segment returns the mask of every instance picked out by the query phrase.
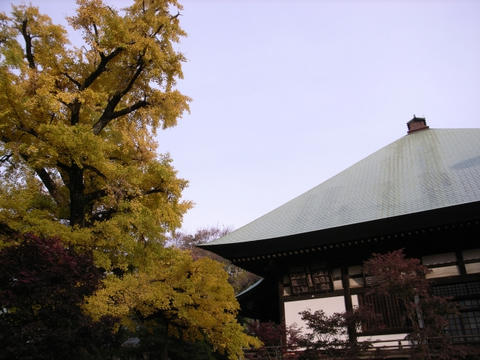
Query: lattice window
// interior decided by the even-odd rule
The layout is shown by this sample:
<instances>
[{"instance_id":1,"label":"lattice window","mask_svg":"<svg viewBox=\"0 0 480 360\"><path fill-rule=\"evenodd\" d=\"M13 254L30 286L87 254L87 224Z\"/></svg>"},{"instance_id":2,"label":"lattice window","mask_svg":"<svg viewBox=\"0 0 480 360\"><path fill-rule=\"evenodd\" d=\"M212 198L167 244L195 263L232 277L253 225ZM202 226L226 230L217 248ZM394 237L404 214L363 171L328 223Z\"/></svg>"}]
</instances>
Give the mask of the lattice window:
<instances>
[{"instance_id":1,"label":"lattice window","mask_svg":"<svg viewBox=\"0 0 480 360\"><path fill-rule=\"evenodd\" d=\"M294 273L290 274L290 278L292 289L293 294L299 294L308 293L309 289L307 279L307 275L304 271L304 273Z\"/></svg>"},{"instance_id":2,"label":"lattice window","mask_svg":"<svg viewBox=\"0 0 480 360\"><path fill-rule=\"evenodd\" d=\"M480 310L480 299L466 299L464 300L460 300L455 302L459 305L460 309L465 309L479 308Z\"/></svg>"},{"instance_id":3,"label":"lattice window","mask_svg":"<svg viewBox=\"0 0 480 360\"><path fill-rule=\"evenodd\" d=\"M448 325L446 330L448 334L452 336L454 342L460 343L465 342L480 342L480 282L474 282L462 283L443 285L438 285L433 287L433 294L440 296L453 297L456 302L461 313L448 316Z\"/></svg>"},{"instance_id":4,"label":"lattice window","mask_svg":"<svg viewBox=\"0 0 480 360\"><path fill-rule=\"evenodd\" d=\"M325 292L330 291L332 287L330 273L326 270L317 269L311 271L312 284L314 292Z\"/></svg>"},{"instance_id":5,"label":"lattice window","mask_svg":"<svg viewBox=\"0 0 480 360\"><path fill-rule=\"evenodd\" d=\"M387 330L400 329L405 329L408 325L405 312L400 302L393 296L389 296L372 294L368 295L365 294L359 297L360 305L370 309L373 313L372 319L363 323L362 326L363 331Z\"/></svg>"},{"instance_id":6,"label":"lattice window","mask_svg":"<svg viewBox=\"0 0 480 360\"><path fill-rule=\"evenodd\" d=\"M480 310L475 311L463 311L458 315L450 315L448 319L447 333L452 336L453 341L458 343L465 342L480 342Z\"/></svg>"},{"instance_id":7,"label":"lattice window","mask_svg":"<svg viewBox=\"0 0 480 360\"><path fill-rule=\"evenodd\" d=\"M289 279L290 281L291 291L293 295L324 293L332 290L333 288L330 272L326 269L322 269L317 266L310 267L306 266L304 267L295 267L290 270Z\"/></svg>"},{"instance_id":8,"label":"lattice window","mask_svg":"<svg viewBox=\"0 0 480 360\"><path fill-rule=\"evenodd\" d=\"M479 341L480 339L480 311L467 311L469 312L465 312L461 313L461 315L462 321L464 325L465 335L475 335L475 341Z\"/></svg>"},{"instance_id":9,"label":"lattice window","mask_svg":"<svg viewBox=\"0 0 480 360\"><path fill-rule=\"evenodd\" d=\"M478 282L460 283L444 285L437 285L433 287L433 293L438 296L449 297L459 297L473 295L480 295L480 282L476 281Z\"/></svg>"}]
</instances>

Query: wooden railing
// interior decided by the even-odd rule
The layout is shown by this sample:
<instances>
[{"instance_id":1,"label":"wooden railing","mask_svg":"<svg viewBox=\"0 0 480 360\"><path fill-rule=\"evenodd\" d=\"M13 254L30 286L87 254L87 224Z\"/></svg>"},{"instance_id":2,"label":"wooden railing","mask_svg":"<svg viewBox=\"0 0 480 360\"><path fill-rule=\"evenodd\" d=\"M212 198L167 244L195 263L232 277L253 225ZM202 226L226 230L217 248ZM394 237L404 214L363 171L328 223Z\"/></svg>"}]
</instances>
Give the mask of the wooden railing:
<instances>
[{"instance_id":1,"label":"wooden railing","mask_svg":"<svg viewBox=\"0 0 480 360\"><path fill-rule=\"evenodd\" d=\"M367 359L388 359L393 357L407 359L411 357L412 352L417 346L404 338L369 341L370 346L367 350L359 352L354 355L341 356L341 355L336 356L328 355L321 350L315 351L315 358L319 360L338 359L338 360ZM283 346L266 346L256 350L245 351L245 357L249 360L296 360L305 349ZM471 344L473 349L480 348L479 343L479 335L463 335L461 336L453 336L449 338L452 344ZM434 343L437 339L430 339ZM436 354L431 354L434 359Z\"/></svg>"}]
</instances>

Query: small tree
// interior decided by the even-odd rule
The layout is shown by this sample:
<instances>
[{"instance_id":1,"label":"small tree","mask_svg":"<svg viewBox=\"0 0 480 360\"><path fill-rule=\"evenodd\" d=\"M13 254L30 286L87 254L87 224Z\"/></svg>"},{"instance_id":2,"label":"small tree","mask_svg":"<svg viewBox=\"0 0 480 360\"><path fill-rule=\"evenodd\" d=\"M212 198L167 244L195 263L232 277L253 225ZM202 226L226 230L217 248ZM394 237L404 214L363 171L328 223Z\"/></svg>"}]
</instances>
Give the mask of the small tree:
<instances>
[{"instance_id":1,"label":"small tree","mask_svg":"<svg viewBox=\"0 0 480 360\"><path fill-rule=\"evenodd\" d=\"M258 338L263 344L259 349L246 354L246 359L280 359L285 349L284 343L287 333L285 326L277 324L271 321L267 322L252 321L252 322L247 323L247 331Z\"/></svg>"},{"instance_id":2,"label":"small tree","mask_svg":"<svg viewBox=\"0 0 480 360\"><path fill-rule=\"evenodd\" d=\"M371 343L367 342L357 343L355 339L348 338L348 328L353 327L358 328L362 322L371 314L358 308L351 312L335 313L329 316L326 315L323 310L318 310L314 312L307 310L300 313L302 319L306 324L307 330L295 333L295 340L297 347L305 349L298 355L298 360L309 360L317 359L321 355L331 358L353 359L371 347Z\"/></svg>"},{"instance_id":3,"label":"small tree","mask_svg":"<svg viewBox=\"0 0 480 360\"><path fill-rule=\"evenodd\" d=\"M364 269L368 276L371 276L372 285L367 293L393 296L399 300L405 312L411 331L408 336L414 346L414 356L420 359L450 359L461 358L465 355L461 348L452 346L445 330L448 323L448 315L456 313L455 304L442 297L436 296L432 294L429 282L425 276L430 270L421 264L420 260L412 258L406 258L402 250L398 250L383 254L373 254L372 258L364 263Z\"/></svg>"},{"instance_id":4,"label":"small tree","mask_svg":"<svg viewBox=\"0 0 480 360\"><path fill-rule=\"evenodd\" d=\"M99 286L102 275L94 265L91 254L79 254L71 249L65 249L58 239L26 235L12 240L21 244L7 247L0 251L0 341L2 348L0 359L31 359L100 358L119 344L113 334L114 319L101 318L101 322L95 323L81 311L81 306L84 296L89 295Z\"/></svg>"},{"instance_id":5,"label":"small tree","mask_svg":"<svg viewBox=\"0 0 480 360\"><path fill-rule=\"evenodd\" d=\"M287 327L270 322L249 324L249 331L260 339L266 345L254 354L256 356L267 355L275 359L286 358L294 360L316 360L323 357L330 359L338 358L345 359L353 359L371 347L371 342L356 343L355 339L348 339L348 327L357 327L370 316L370 312L364 310L356 309L351 312L335 313L329 316L322 310L313 311L307 310L300 312L301 318L306 323L306 329L300 328L295 324ZM284 355L280 356L281 352L275 351L280 346ZM283 343L286 338L286 344Z\"/></svg>"}]
</instances>

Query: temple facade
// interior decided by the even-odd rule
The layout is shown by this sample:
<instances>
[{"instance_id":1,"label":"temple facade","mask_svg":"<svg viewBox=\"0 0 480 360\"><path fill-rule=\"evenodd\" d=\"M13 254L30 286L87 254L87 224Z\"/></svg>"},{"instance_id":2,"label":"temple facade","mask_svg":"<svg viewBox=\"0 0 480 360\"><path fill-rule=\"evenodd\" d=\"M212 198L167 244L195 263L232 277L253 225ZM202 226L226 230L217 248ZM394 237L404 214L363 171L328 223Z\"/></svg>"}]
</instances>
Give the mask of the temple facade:
<instances>
[{"instance_id":1,"label":"temple facade","mask_svg":"<svg viewBox=\"0 0 480 360\"><path fill-rule=\"evenodd\" d=\"M327 315L367 304L381 314L382 324L365 324L352 335L360 339L399 341L408 333L408 326L395 298L379 297L367 294L368 281L361 264L373 254L403 249L407 257L419 258L432 271L428 275L436 294L450 297L459 304L460 314L452 318L449 325L449 333L460 341L480 343L480 129L434 129L427 126L425 119L415 117L409 122L407 134L314 188L239 229L203 247L231 260L235 264L263 277L259 282L239 295L243 315L262 320L272 320L278 323L303 325L299 313L306 309L315 310L322 309Z\"/></svg>"}]
</instances>

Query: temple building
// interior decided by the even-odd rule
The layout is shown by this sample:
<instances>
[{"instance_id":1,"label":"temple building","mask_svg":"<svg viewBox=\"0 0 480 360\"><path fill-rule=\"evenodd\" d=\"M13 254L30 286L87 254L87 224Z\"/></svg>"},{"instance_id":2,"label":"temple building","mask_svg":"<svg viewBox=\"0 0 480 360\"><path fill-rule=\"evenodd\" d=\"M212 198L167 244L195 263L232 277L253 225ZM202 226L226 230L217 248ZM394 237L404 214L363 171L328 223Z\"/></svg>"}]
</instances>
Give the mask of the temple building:
<instances>
[{"instance_id":1,"label":"temple building","mask_svg":"<svg viewBox=\"0 0 480 360\"><path fill-rule=\"evenodd\" d=\"M366 277L362 270L362 263L374 254L403 248L407 256L421 259L432 271L428 274L436 294L448 296L459 304L462 313L449 324L449 332L456 336L464 336L470 341L480 341L480 129L434 129L428 127L424 118L414 117L408 124L408 133L396 141L384 147L319 185L239 229L202 247L231 260L234 264L263 277L258 283L238 296L244 315L261 320L271 320L284 324L302 323L299 312L306 309L322 309L328 314L345 311L367 303L382 315L383 326L363 326L355 336L372 339L400 339L409 331L394 299L378 299L371 295L366 295Z\"/></svg>"}]
</instances>

